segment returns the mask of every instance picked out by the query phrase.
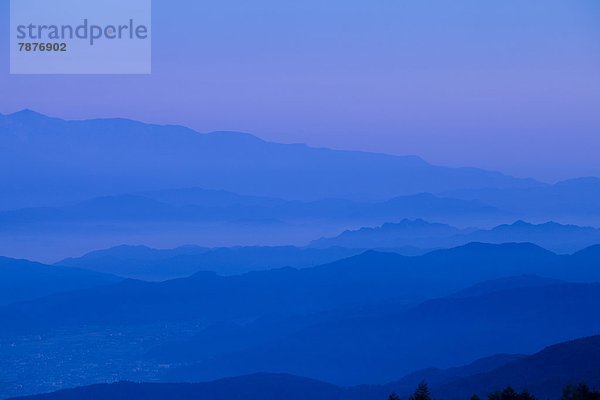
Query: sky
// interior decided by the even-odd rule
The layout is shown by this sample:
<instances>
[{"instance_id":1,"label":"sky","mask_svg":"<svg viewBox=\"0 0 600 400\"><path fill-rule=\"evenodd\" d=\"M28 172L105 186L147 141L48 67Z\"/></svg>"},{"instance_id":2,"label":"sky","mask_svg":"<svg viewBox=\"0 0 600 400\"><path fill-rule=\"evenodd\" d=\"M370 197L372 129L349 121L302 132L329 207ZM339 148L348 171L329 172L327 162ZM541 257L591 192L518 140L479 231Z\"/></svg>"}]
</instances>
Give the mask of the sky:
<instances>
[{"instance_id":1,"label":"sky","mask_svg":"<svg viewBox=\"0 0 600 400\"><path fill-rule=\"evenodd\" d=\"M600 175L600 2L596 0L309 0L225 0L213 1L153 0L153 62L151 75L103 75L29 76L9 75L8 44L9 0L0 0L0 113L6 114L25 108L69 119L124 117L155 123L179 123L203 132L219 130L245 131L271 141L421 156L431 163L453 166L475 166L551 182L578 176Z\"/></svg>"}]
</instances>

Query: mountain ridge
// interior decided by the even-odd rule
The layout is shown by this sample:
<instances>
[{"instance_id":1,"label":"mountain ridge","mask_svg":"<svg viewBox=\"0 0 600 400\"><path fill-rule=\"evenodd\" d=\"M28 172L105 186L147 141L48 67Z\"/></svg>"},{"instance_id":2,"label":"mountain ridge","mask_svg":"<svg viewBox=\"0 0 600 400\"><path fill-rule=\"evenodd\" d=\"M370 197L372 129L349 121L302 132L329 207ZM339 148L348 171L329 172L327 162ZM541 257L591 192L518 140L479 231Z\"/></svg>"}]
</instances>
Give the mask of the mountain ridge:
<instances>
[{"instance_id":1,"label":"mountain ridge","mask_svg":"<svg viewBox=\"0 0 600 400\"><path fill-rule=\"evenodd\" d=\"M197 381L244 374L254 371L282 372L309 377L342 385L350 385L362 382L381 383L429 365L449 366L464 363L491 353L529 353L537 351L544 346L578 337L595 334L600 331L600 322L590 320L590 316L600 304L600 284L564 284L510 289L468 298L443 298L427 301L413 308L377 317L364 316L315 325L270 343L229 354L224 354L171 370L164 376L163 381Z\"/></svg>"},{"instance_id":2,"label":"mountain ridge","mask_svg":"<svg viewBox=\"0 0 600 400\"><path fill-rule=\"evenodd\" d=\"M433 251L422 256L408 257L397 254L371 251L319 266L301 269L289 268L257 271L235 276L221 277L212 273L210 279L187 278L157 283L134 282L90 290L77 294L78 302L71 301L68 294L54 295L43 304L27 303L9 312L16 321L37 315L29 324L40 318L40 322L54 324L77 316L87 321L93 321L97 314L105 318L127 319L122 313L126 304L136 310L135 321L162 316L168 319L196 315L232 317L252 316L260 310L274 312L308 312L391 299L403 299L407 302L422 300L434 296L449 295L463 288L485 280L528 274L541 275L548 278L585 282L598 281L600 273L595 266L600 253L594 251L576 256L561 256L535 245L514 243L498 245L478 243L472 243L451 249ZM61 304L74 304L55 316L54 320L47 319L53 308L62 309ZM226 294L233 291L254 300L236 301ZM157 305L163 314L150 312L143 304L145 297L149 304ZM167 307L171 301L182 306L177 313L168 312ZM220 307L207 308L205 296L212 296L210 302ZM129 290L139 291L137 296L130 296ZM119 304L111 309L110 304ZM38 315L39 310L46 311Z\"/></svg>"},{"instance_id":3,"label":"mountain ridge","mask_svg":"<svg viewBox=\"0 0 600 400\"><path fill-rule=\"evenodd\" d=\"M0 167L20 171L15 177L3 179L0 183L11 189L21 179L22 193L29 194L29 202L6 197L0 207L6 209L10 203L43 206L68 199L74 200L129 191L145 191L179 187L198 186L247 194L309 200L330 197L363 198L368 197L378 199L421 192L438 192L473 187L528 187L545 185L532 179L520 179L499 173L475 168L450 168L431 165L413 156L401 156L327 149L267 142L229 134L202 134L181 126L148 124L130 120L103 119L71 121L55 119L38 114L21 113L0 118L0 145L6 149L8 156L0 160ZM397 170L392 176L388 173L392 168ZM39 172L37 176L30 174L33 169ZM41 178L50 179L51 185ZM25 141L26 147L19 145Z\"/></svg>"},{"instance_id":4,"label":"mountain ridge","mask_svg":"<svg viewBox=\"0 0 600 400\"><path fill-rule=\"evenodd\" d=\"M79 268L72 268L48 265L23 259L16 259L5 257L0 257L0 305L5 305L16 302L32 300L56 293L105 285L118 282L123 278L111 274L102 273Z\"/></svg>"},{"instance_id":5,"label":"mountain ridge","mask_svg":"<svg viewBox=\"0 0 600 400\"><path fill-rule=\"evenodd\" d=\"M406 246L412 246L423 249L427 244L431 248L447 248L473 242L481 242L497 244L509 242L522 242L533 243L556 252L567 253L573 253L600 243L600 229L588 226L581 226L570 224L561 224L553 221L537 224L529 223L519 219L511 224L501 224L489 229L459 229L451 225L428 222L422 219L411 220L405 219L397 223L386 223L380 226L353 230L347 230L337 236L315 240L309 246L320 248L331 246L359 248L370 248L385 249Z\"/></svg>"}]
</instances>

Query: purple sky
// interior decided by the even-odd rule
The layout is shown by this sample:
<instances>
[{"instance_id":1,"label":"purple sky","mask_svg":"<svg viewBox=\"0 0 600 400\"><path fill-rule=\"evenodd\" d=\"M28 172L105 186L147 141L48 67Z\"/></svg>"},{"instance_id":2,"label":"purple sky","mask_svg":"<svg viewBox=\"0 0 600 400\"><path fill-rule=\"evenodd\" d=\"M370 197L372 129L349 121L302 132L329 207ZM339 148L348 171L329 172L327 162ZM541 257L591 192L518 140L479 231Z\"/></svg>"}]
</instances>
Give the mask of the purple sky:
<instances>
[{"instance_id":1,"label":"purple sky","mask_svg":"<svg viewBox=\"0 0 600 400\"><path fill-rule=\"evenodd\" d=\"M593 0L414 0L342 1L224 0L205 2L175 0L153 2L153 75L142 76L8 76L8 35L1 36L0 53L6 55L0 69L0 114L27 108L64 118L127 117L150 122L184 124L200 131L239 130L278 142L303 142L318 146L420 155L432 163L457 166L478 166L551 181L576 176L600 174L600 2ZM0 3L1 32L8 32L8 0Z\"/></svg>"}]
</instances>

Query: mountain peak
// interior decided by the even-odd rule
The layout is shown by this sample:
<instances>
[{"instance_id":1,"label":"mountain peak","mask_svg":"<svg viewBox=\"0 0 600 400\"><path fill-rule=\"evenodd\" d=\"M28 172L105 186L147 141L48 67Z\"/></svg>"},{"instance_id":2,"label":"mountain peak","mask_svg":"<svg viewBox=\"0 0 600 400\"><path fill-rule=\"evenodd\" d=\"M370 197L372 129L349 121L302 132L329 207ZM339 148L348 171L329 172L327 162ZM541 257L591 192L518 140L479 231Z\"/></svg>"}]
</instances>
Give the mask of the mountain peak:
<instances>
[{"instance_id":1,"label":"mountain peak","mask_svg":"<svg viewBox=\"0 0 600 400\"><path fill-rule=\"evenodd\" d=\"M22 118L26 119L39 118L51 118L41 113L40 113L27 108L21 110L8 115L8 117L15 118Z\"/></svg>"},{"instance_id":2,"label":"mountain peak","mask_svg":"<svg viewBox=\"0 0 600 400\"><path fill-rule=\"evenodd\" d=\"M523 220L517 220L511 225L514 227L531 227L534 225Z\"/></svg>"}]
</instances>

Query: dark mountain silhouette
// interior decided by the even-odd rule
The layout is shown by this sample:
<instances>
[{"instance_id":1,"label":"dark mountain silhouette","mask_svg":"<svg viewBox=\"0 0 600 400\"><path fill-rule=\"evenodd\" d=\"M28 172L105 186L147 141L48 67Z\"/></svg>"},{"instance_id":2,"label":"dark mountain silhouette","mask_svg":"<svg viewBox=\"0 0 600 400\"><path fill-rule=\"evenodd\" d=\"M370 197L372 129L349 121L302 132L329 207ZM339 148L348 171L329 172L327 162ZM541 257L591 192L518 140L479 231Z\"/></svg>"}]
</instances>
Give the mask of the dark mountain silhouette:
<instances>
[{"instance_id":1,"label":"dark mountain silhouette","mask_svg":"<svg viewBox=\"0 0 600 400\"><path fill-rule=\"evenodd\" d=\"M446 241L450 238L459 234L461 230L457 228L446 224L434 223L430 223L421 219L411 220L405 219L398 223L386 223L379 227L373 228L362 228L358 230L344 232L338 236L333 238L325 238L313 241L309 246L319 248L325 248L333 246L356 248L378 249L393 248L404 246L413 246L423 248L436 248L438 243Z\"/></svg>"},{"instance_id":2,"label":"dark mountain silhouette","mask_svg":"<svg viewBox=\"0 0 600 400\"><path fill-rule=\"evenodd\" d=\"M15 327L40 328L73 324L105 324L124 323L133 324L151 321L183 321L197 319L212 321L259 317L271 313L290 315L369 305L384 302L414 302L437 296L448 295L482 281L524 274L531 274L564 280L598 281L600 273L597 267L599 252L591 251L573 256L560 256L531 244L516 244L494 245L474 243L453 249L435 251L419 257L407 257L392 253L369 252L321 266L302 269L286 268L255 272L229 277L221 277L213 273L200 273L188 278L156 283L129 280L118 284L71 293L54 295L39 302L29 302L0 310L0 317L13 319Z\"/></svg>"},{"instance_id":3,"label":"dark mountain silhouette","mask_svg":"<svg viewBox=\"0 0 600 400\"><path fill-rule=\"evenodd\" d=\"M478 241L492 243L503 243L508 241L519 242L531 242L556 252L571 253L593 245L600 244L600 229L585 226L565 225L553 222L549 222L541 224L532 224L522 221L518 221L510 225L501 225L489 230L481 230L465 235L466 241Z\"/></svg>"},{"instance_id":4,"label":"dark mountain silhouette","mask_svg":"<svg viewBox=\"0 0 600 400\"><path fill-rule=\"evenodd\" d=\"M491 371L459 379L433 389L434 396L443 393L444 397L450 400L462 399L474 393L484 394L494 390L500 390L509 385L518 390L527 390L540 398L559 398L563 388L570 384L577 384L583 382L595 388L600 390L600 336L591 336L550 346L535 354L507 364Z\"/></svg>"},{"instance_id":5,"label":"dark mountain silhouette","mask_svg":"<svg viewBox=\"0 0 600 400\"><path fill-rule=\"evenodd\" d=\"M596 244L600 244L600 230L592 227L582 227L574 225L565 225L553 222L535 224L519 221L509 225L500 225L488 230L459 230L449 225L430 223L419 219L414 221L404 220L399 223L387 223L377 228L364 228L352 231L347 231L336 237L323 239L312 242L310 246L319 247L339 246L343 247L385 249L406 246L413 246L420 248L452 247L471 242L499 243L514 242L529 242L554 251L564 253L571 253Z\"/></svg>"},{"instance_id":6,"label":"dark mountain silhouette","mask_svg":"<svg viewBox=\"0 0 600 400\"><path fill-rule=\"evenodd\" d=\"M129 278L147 280L164 280L189 276L200 271L212 271L222 275L233 275L253 271L286 267L305 268L324 264L355 255L363 251L345 248L307 249L290 246L272 247L243 247L221 248L207 248L195 246L187 246L166 250L151 249L145 246L119 246L111 249L95 251L78 258L72 258L61 261L55 265L83 268L103 272L116 274Z\"/></svg>"},{"instance_id":7,"label":"dark mountain silhouette","mask_svg":"<svg viewBox=\"0 0 600 400\"><path fill-rule=\"evenodd\" d=\"M315 325L267 344L250 349L207 359L199 363L173 370L165 376L165 381L199 381L260 371L284 372L346 385L364 382L384 382L407 373L412 369L436 365L455 365L493 353L530 353L553 343L600 332L600 321L593 317L600 306L600 284L560 284L548 286L500 291L476 297L450 298L428 301L412 309L383 316L354 318Z\"/></svg>"},{"instance_id":8,"label":"dark mountain silhouette","mask_svg":"<svg viewBox=\"0 0 600 400\"><path fill-rule=\"evenodd\" d=\"M42 395L21 397L12 399L59 400L78 400L83 399L106 400L195 400L199 399L214 400L279 400L283 399L296 400L344 400L344 390L336 386L314 380L281 374L253 374L255 375L224 379L212 382L196 384L176 383L142 383L122 382L111 384L103 384L65 390L53 393Z\"/></svg>"},{"instance_id":9,"label":"dark mountain silhouette","mask_svg":"<svg viewBox=\"0 0 600 400\"><path fill-rule=\"evenodd\" d=\"M239 324L231 322L222 322L211 325L190 339L165 343L150 350L147 355L149 359L165 364L177 364L209 359L213 357L258 346L267 344L284 336L293 334L309 327L324 324L330 324L334 321L345 321L351 318L366 318L370 319L387 317L391 314L397 314L411 307L391 303L387 303L368 308L361 308L356 310L332 312L287 317L269 316L260 318L248 324Z\"/></svg>"},{"instance_id":10,"label":"dark mountain silhouette","mask_svg":"<svg viewBox=\"0 0 600 400\"><path fill-rule=\"evenodd\" d=\"M292 399L337 400L378 400L387 398L389 393L395 392L407 399L421 379L427 379L433 398L441 400L463 400L476 393L483 399L489 393L511 385L520 390L527 390L540 399L559 399L565 385L586 382L597 389L600 385L600 336L592 336L550 346L530 356L510 355L499 355L481 359L463 367L444 369L431 369L415 372L397 381L383 385L366 385L347 387L340 387L314 380L283 374L255 374L203 383L138 383L126 382L96 385L64 390L52 393L17 398L23 400L69 400L73 399L116 400L122 399L133 400L201 399L208 400L243 399L248 400Z\"/></svg>"},{"instance_id":11,"label":"dark mountain silhouette","mask_svg":"<svg viewBox=\"0 0 600 400\"><path fill-rule=\"evenodd\" d=\"M194 381L265 371L292 373L342 384L372 383L392 380L415 369L431 366L448 367L490 354L533 352L546 344L595 332L597 319L591 317L598 306L597 285L563 284L532 287L497 285L472 297L446 298L409 308L405 305L429 298L450 295L486 279L508 278L524 272L561 279L575 276L597 281L598 251L592 248L572 256L560 256L529 244L492 245L476 243L452 249L436 251L419 257L408 257L388 253L368 252L326 265L303 269L285 268L226 277L204 272L188 278L156 283L128 280L117 284L48 296L38 300L0 307L0 321L11 321L1 329L0 344L16 343L16 347L6 347L8 358L3 368L10 368L11 360L21 360L13 382L35 383L30 371L42 377L77 374L88 378L71 381L73 385L96 382L91 377L119 376L136 380L157 379L163 366L176 362L190 363L188 369L171 371ZM43 338L43 355L50 361L38 367L38 345L29 341L28 337ZM69 366L57 361L63 357L69 360ZM151 368L135 372L139 365ZM168 342L176 346L158 348Z\"/></svg>"},{"instance_id":12,"label":"dark mountain silhouette","mask_svg":"<svg viewBox=\"0 0 600 400\"><path fill-rule=\"evenodd\" d=\"M249 324L227 323L221 322L211 325L189 340L166 343L151 350L148 355L152 359L162 363L184 363L207 359L219 354L229 353L254 346L267 343L284 335L290 334L309 326L352 318L363 317L385 317L410 308L401 304L394 303L376 304L372 307L363 307L349 313L346 309L342 312L312 314L307 316L275 317L263 317ZM522 288L555 285L563 282L558 280L533 276L519 276L483 282L465 289L448 297L476 297L500 291Z\"/></svg>"},{"instance_id":13,"label":"dark mountain silhouette","mask_svg":"<svg viewBox=\"0 0 600 400\"><path fill-rule=\"evenodd\" d=\"M112 275L104 274L83 269L51 266L24 260L12 259L0 256L0 304L5 304L22 301L30 300L51 294L106 285L117 282L122 279Z\"/></svg>"},{"instance_id":14,"label":"dark mountain silhouette","mask_svg":"<svg viewBox=\"0 0 600 400\"><path fill-rule=\"evenodd\" d=\"M199 187L224 190L258 196L267 196L294 199L316 199L333 197L352 198L383 198L423 192L438 192L470 188L501 187L535 187L544 185L533 180L516 179L499 173L470 168L449 168L433 166L414 156L400 156L314 148L299 144L290 145L267 142L248 134L229 132L202 134L180 126L158 126L122 119L102 119L79 121L66 121L25 110L11 115L0 115L0 144L5 151L0 163L0 169L14 171L0 180L5 192L0 207L5 209L29 206L42 206L98 196L135 191L161 190L166 188Z\"/></svg>"},{"instance_id":15,"label":"dark mountain silhouette","mask_svg":"<svg viewBox=\"0 0 600 400\"><path fill-rule=\"evenodd\" d=\"M382 386L382 394L393 392L401 394L405 397L409 397L420 382L426 382L431 387L438 387L452 382L462 378L489 372L508 364L527 357L526 355L516 354L498 354L491 356L485 357L463 366L444 369L436 368L428 368L411 373L396 381Z\"/></svg>"},{"instance_id":16,"label":"dark mountain silhouette","mask_svg":"<svg viewBox=\"0 0 600 400\"><path fill-rule=\"evenodd\" d=\"M213 271L226 275L286 266L303 267L319 265L356 254L369 247L411 255L423 253L426 247L450 247L480 239L485 242L503 243L513 238L517 241L530 241L562 248L580 249L591 243L600 242L600 229L550 223L535 225L519 221L511 225L502 225L490 230L461 230L445 224L431 223L418 219L385 224L378 228L365 228L355 231L347 231L335 238L316 240L308 249L289 246L269 247L240 247L211 249L197 246L185 246L168 250L156 250L141 246L123 246L92 252L81 257L59 261L56 265L72 266L110 273L135 279L161 280L188 276L201 270Z\"/></svg>"},{"instance_id":17,"label":"dark mountain silhouette","mask_svg":"<svg viewBox=\"0 0 600 400\"><path fill-rule=\"evenodd\" d=\"M598 264L594 261L596 257L600 256L600 245L594 245L579 251L569 257L573 265L579 266L578 271L573 277L572 279L576 279L580 281L600 281L597 277L598 268Z\"/></svg>"}]
</instances>

